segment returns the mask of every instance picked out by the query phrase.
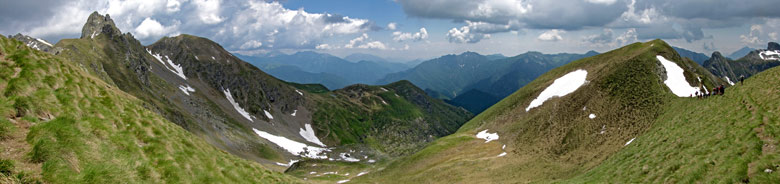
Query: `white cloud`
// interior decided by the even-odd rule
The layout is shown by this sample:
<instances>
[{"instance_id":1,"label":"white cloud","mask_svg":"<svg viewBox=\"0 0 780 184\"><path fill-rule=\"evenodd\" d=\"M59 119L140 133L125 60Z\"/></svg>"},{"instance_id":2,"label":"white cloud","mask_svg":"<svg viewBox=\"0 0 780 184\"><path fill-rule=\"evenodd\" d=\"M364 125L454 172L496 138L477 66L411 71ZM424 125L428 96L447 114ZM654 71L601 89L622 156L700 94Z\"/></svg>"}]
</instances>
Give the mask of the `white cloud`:
<instances>
[{"instance_id":1,"label":"white cloud","mask_svg":"<svg viewBox=\"0 0 780 184\"><path fill-rule=\"evenodd\" d=\"M613 4L618 0L584 0L587 2L596 4L600 4L609 5Z\"/></svg>"},{"instance_id":2,"label":"white cloud","mask_svg":"<svg viewBox=\"0 0 780 184\"><path fill-rule=\"evenodd\" d=\"M168 0L166 6L166 10L168 13L172 13L180 11L181 2L178 0Z\"/></svg>"},{"instance_id":3,"label":"white cloud","mask_svg":"<svg viewBox=\"0 0 780 184\"><path fill-rule=\"evenodd\" d=\"M240 49L253 49L261 47L263 45L262 42L255 40L251 40L245 43L240 46Z\"/></svg>"},{"instance_id":4,"label":"white cloud","mask_svg":"<svg viewBox=\"0 0 780 184\"><path fill-rule=\"evenodd\" d=\"M171 26L167 27L164 26L157 21L151 18L148 17L142 21L134 30L136 36L140 39L142 39L150 37L157 37L165 35L170 33L174 30L176 29L176 25Z\"/></svg>"},{"instance_id":5,"label":"white cloud","mask_svg":"<svg viewBox=\"0 0 780 184\"><path fill-rule=\"evenodd\" d=\"M777 41L778 39L778 33L776 32L771 32L773 33L769 33L768 35L772 41Z\"/></svg>"},{"instance_id":6,"label":"white cloud","mask_svg":"<svg viewBox=\"0 0 780 184\"><path fill-rule=\"evenodd\" d=\"M618 46L623 46L628 44L633 43L638 41L638 35L635 28L630 28L624 33L620 35L616 38L616 43L617 41Z\"/></svg>"},{"instance_id":7,"label":"white cloud","mask_svg":"<svg viewBox=\"0 0 780 184\"><path fill-rule=\"evenodd\" d=\"M374 49L385 50L389 48L383 43L379 41L372 41L366 33L363 33L362 35L356 38L349 41L350 42L343 47L346 48L355 48L370 49Z\"/></svg>"},{"instance_id":8,"label":"white cloud","mask_svg":"<svg viewBox=\"0 0 780 184\"><path fill-rule=\"evenodd\" d=\"M477 32L472 32L470 27L468 26L464 26L459 29L455 28L453 28L447 32L446 36L447 38L450 43L476 43L482 40L483 39L488 39L490 38L490 34L479 33Z\"/></svg>"},{"instance_id":9,"label":"white cloud","mask_svg":"<svg viewBox=\"0 0 780 184\"><path fill-rule=\"evenodd\" d=\"M556 29L552 29L552 30L547 31L539 35L537 39L541 41L551 41L553 42L563 40L563 37L560 35L562 34L566 32L566 31Z\"/></svg>"},{"instance_id":10,"label":"white cloud","mask_svg":"<svg viewBox=\"0 0 780 184\"><path fill-rule=\"evenodd\" d=\"M753 25L750 27L750 31L748 35L740 35L740 38L743 43L751 45L756 45L763 44L764 40L763 42L759 37L762 33L763 29L761 25Z\"/></svg>"},{"instance_id":11,"label":"white cloud","mask_svg":"<svg viewBox=\"0 0 780 184\"><path fill-rule=\"evenodd\" d=\"M424 40L428 38L428 34L427 30L423 27L424 28L420 28L420 31L415 33L406 33L398 31L392 33L393 37L393 41L394 40L398 42L401 42L409 40L414 41L419 41Z\"/></svg>"},{"instance_id":12,"label":"white cloud","mask_svg":"<svg viewBox=\"0 0 780 184\"><path fill-rule=\"evenodd\" d=\"M221 3L220 0L193 0L193 1L197 7L197 11L198 17L203 23L208 24L214 24L222 22L224 18L220 16L220 7Z\"/></svg>"},{"instance_id":13,"label":"white cloud","mask_svg":"<svg viewBox=\"0 0 780 184\"><path fill-rule=\"evenodd\" d=\"M396 30L397 28L397 23L393 22L387 24L387 28L390 30Z\"/></svg>"},{"instance_id":14,"label":"white cloud","mask_svg":"<svg viewBox=\"0 0 780 184\"><path fill-rule=\"evenodd\" d=\"M315 48L319 50L326 50L337 49L341 48L339 46L335 46L327 44L320 44L315 47Z\"/></svg>"}]
</instances>

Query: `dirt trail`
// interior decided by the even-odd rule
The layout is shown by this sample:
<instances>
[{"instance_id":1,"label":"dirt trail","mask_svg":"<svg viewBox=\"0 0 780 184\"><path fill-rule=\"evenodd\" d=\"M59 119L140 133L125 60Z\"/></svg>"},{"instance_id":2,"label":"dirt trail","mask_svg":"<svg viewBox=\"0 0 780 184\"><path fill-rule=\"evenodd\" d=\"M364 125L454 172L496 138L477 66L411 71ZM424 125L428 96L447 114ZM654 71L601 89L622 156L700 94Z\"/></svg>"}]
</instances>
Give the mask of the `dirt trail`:
<instances>
[{"instance_id":1,"label":"dirt trail","mask_svg":"<svg viewBox=\"0 0 780 184\"><path fill-rule=\"evenodd\" d=\"M31 163L26 154L31 151L32 147L26 141L26 137L32 124L24 120L16 118L9 118L8 120L13 123L15 127L9 137L0 141L0 150L2 150L0 154L0 159L5 159L14 160L14 173L18 173L23 172L33 178L41 178L41 163Z\"/></svg>"}]
</instances>

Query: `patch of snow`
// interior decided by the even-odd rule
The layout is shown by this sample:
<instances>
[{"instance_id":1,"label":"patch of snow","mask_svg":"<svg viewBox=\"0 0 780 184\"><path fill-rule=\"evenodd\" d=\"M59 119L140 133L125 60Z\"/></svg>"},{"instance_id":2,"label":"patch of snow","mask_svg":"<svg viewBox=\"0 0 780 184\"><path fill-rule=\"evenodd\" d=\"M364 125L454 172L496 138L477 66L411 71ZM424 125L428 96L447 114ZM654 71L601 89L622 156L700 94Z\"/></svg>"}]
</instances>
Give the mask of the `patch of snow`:
<instances>
[{"instance_id":1,"label":"patch of snow","mask_svg":"<svg viewBox=\"0 0 780 184\"><path fill-rule=\"evenodd\" d=\"M224 89L223 92L225 95L228 101L230 102L237 112L247 119L253 122L253 117L247 111L240 107L240 106L234 99L231 94L229 89Z\"/></svg>"},{"instance_id":2,"label":"patch of snow","mask_svg":"<svg viewBox=\"0 0 780 184\"><path fill-rule=\"evenodd\" d=\"M383 88L379 88L384 92L387 92L388 90L382 87Z\"/></svg>"},{"instance_id":3,"label":"patch of snow","mask_svg":"<svg viewBox=\"0 0 780 184\"><path fill-rule=\"evenodd\" d=\"M381 98L381 101L384 105L388 105L388 103L382 99Z\"/></svg>"},{"instance_id":4,"label":"patch of snow","mask_svg":"<svg viewBox=\"0 0 780 184\"><path fill-rule=\"evenodd\" d=\"M657 58L665 68L667 72L667 78L664 82L669 88L673 93L679 97L690 97L690 95L700 90L699 87L692 87L687 81L684 75L684 70L675 63L666 59L662 56L658 54Z\"/></svg>"},{"instance_id":5,"label":"patch of snow","mask_svg":"<svg viewBox=\"0 0 780 184\"><path fill-rule=\"evenodd\" d=\"M772 169L768 169L768 168L763 171L766 173L770 173L774 171Z\"/></svg>"},{"instance_id":6,"label":"patch of snow","mask_svg":"<svg viewBox=\"0 0 780 184\"><path fill-rule=\"evenodd\" d=\"M586 83L587 71L580 69L569 73L557 79L548 87L543 91L540 94L537 98L532 101L526 109L526 111L539 106L549 99L553 97L559 97L564 96L577 90L578 88Z\"/></svg>"},{"instance_id":7,"label":"patch of snow","mask_svg":"<svg viewBox=\"0 0 780 184\"><path fill-rule=\"evenodd\" d=\"M347 156L347 153L341 153L340 156L342 160L349 162L358 162L361 160L359 159L353 158L349 156Z\"/></svg>"},{"instance_id":8,"label":"patch of snow","mask_svg":"<svg viewBox=\"0 0 780 184\"><path fill-rule=\"evenodd\" d=\"M213 55L212 58L211 56L212 60L216 60L216 59Z\"/></svg>"},{"instance_id":9,"label":"patch of snow","mask_svg":"<svg viewBox=\"0 0 780 184\"><path fill-rule=\"evenodd\" d=\"M182 66L174 63L173 62L168 56L164 56L165 60L166 62L164 62L163 60L163 56L159 54L154 54L150 51L152 50L147 49L147 52L155 58L170 71L172 72L183 79L187 79L185 75L184 76L184 71ZM169 68L169 64L173 69ZM168 65L166 65L166 63L167 62Z\"/></svg>"},{"instance_id":10,"label":"patch of snow","mask_svg":"<svg viewBox=\"0 0 780 184\"><path fill-rule=\"evenodd\" d=\"M360 176L370 173L366 171L364 171L359 173L355 176Z\"/></svg>"},{"instance_id":11,"label":"patch of snow","mask_svg":"<svg viewBox=\"0 0 780 184\"><path fill-rule=\"evenodd\" d=\"M508 155L506 154L508 153L504 152L500 154L496 157L502 157Z\"/></svg>"},{"instance_id":12,"label":"patch of snow","mask_svg":"<svg viewBox=\"0 0 780 184\"><path fill-rule=\"evenodd\" d=\"M591 120L592 119L596 118L596 115L595 114L591 114L588 116Z\"/></svg>"},{"instance_id":13,"label":"patch of snow","mask_svg":"<svg viewBox=\"0 0 780 184\"><path fill-rule=\"evenodd\" d=\"M99 35L100 33L96 31L93 31L93 32L90 37L92 39L94 39L94 37Z\"/></svg>"},{"instance_id":14,"label":"patch of snow","mask_svg":"<svg viewBox=\"0 0 780 184\"><path fill-rule=\"evenodd\" d=\"M376 161L377 160L370 159L369 158L368 163L375 163Z\"/></svg>"},{"instance_id":15,"label":"patch of snow","mask_svg":"<svg viewBox=\"0 0 780 184\"><path fill-rule=\"evenodd\" d=\"M584 111L588 110L587 109L585 105L582 109Z\"/></svg>"},{"instance_id":16,"label":"patch of snow","mask_svg":"<svg viewBox=\"0 0 780 184\"><path fill-rule=\"evenodd\" d=\"M763 60L769 60L780 61L780 50L764 50L766 51L762 51L759 53L759 57Z\"/></svg>"},{"instance_id":17,"label":"patch of snow","mask_svg":"<svg viewBox=\"0 0 780 184\"><path fill-rule=\"evenodd\" d=\"M295 91L300 95L303 96L303 93L296 89Z\"/></svg>"},{"instance_id":18,"label":"patch of snow","mask_svg":"<svg viewBox=\"0 0 780 184\"><path fill-rule=\"evenodd\" d=\"M290 160L290 162L286 164L284 163L282 163L276 162L276 165L288 167L293 165L295 163L299 161L300 160Z\"/></svg>"},{"instance_id":19,"label":"patch of snow","mask_svg":"<svg viewBox=\"0 0 780 184\"><path fill-rule=\"evenodd\" d=\"M502 150L505 150L506 146L505 143L502 147Z\"/></svg>"},{"instance_id":20,"label":"patch of snow","mask_svg":"<svg viewBox=\"0 0 780 184\"><path fill-rule=\"evenodd\" d=\"M733 86L734 85L736 84L732 82L728 76L725 77L725 78L728 83Z\"/></svg>"},{"instance_id":21,"label":"patch of snow","mask_svg":"<svg viewBox=\"0 0 780 184\"><path fill-rule=\"evenodd\" d=\"M199 60L198 56L194 56L196 60Z\"/></svg>"},{"instance_id":22,"label":"patch of snow","mask_svg":"<svg viewBox=\"0 0 780 184\"><path fill-rule=\"evenodd\" d=\"M258 130L253 127L253 131L261 137L268 140L273 143L281 147L292 154L298 156L316 159L326 159L329 158L321 153L331 150L325 148L310 146L306 145L306 144L291 140L287 138L280 136L273 135L263 131Z\"/></svg>"},{"instance_id":23,"label":"patch of snow","mask_svg":"<svg viewBox=\"0 0 780 184\"><path fill-rule=\"evenodd\" d=\"M39 38L35 38L36 40L42 43L51 47L52 47L54 46L50 43L44 40Z\"/></svg>"},{"instance_id":24,"label":"patch of snow","mask_svg":"<svg viewBox=\"0 0 780 184\"><path fill-rule=\"evenodd\" d=\"M340 184L345 183L351 181L348 179L346 180L341 180L336 183Z\"/></svg>"},{"instance_id":25,"label":"patch of snow","mask_svg":"<svg viewBox=\"0 0 780 184\"><path fill-rule=\"evenodd\" d=\"M606 130L605 125L602 125L602 128L599 134L604 134Z\"/></svg>"},{"instance_id":26,"label":"patch of snow","mask_svg":"<svg viewBox=\"0 0 780 184\"><path fill-rule=\"evenodd\" d=\"M476 134L476 137L482 139L486 140L485 144L486 143L494 140L498 140L499 139L499 135L496 133L487 133L488 129L486 129Z\"/></svg>"},{"instance_id":27,"label":"patch of snow","mask_svg":"<svg viewBox=\"0 0 780 184\"><path fill-rule=\"evenodd\" d=\"M305 124L305 129L301 128L299 131L299 134L306 140L312 143L325 147L327 147L326 145L321 142L315 134L315 132L312 127L311 124Z\"/></svg>"},{"instance_id":28,"label":"patch of snow","mask_svg":"<svg viewBox=\"0 0 780 184\"><path fill-rule=\"evenodd\" d=\"M274 119L270 112L269 112L266 110L264 110L264 112L265 116L269 118L270 119Z\"/></svg>"},{"instance_id":29,"label":"patch of snow","mask_svg":"<svg viewBox=\"0 0 780 184\"><path fill-rule=\"evenodd\" d=\"M636 138L633 138L631 139L627 142L626 142L624 146L626 146L633 142L635 139Z\"/></svg>"},{"instance_id":30,"label":"patch of snow","mask_svg":"<svg viewBox=\"0 0 780 184\"><path fill-rule=\"evenodd\" d=\"M195 92L195 89L188 85L186 87L182 85L181 84L178 88L184 93L189 96L191 92Z\"/></svg>"},{"instance_id":31,"label":"patch of snow","mask_svg":"<svg viewBox=\"0 0 780 184\"><path fill-rule=\"evenodd\" d=\"M290 115L292 116L296 116L297 110L293 110L295 111Z\"/></svg>"},{"instance_id":32,"label":"patch of snow","mask_svg":"<svg viewBox=\"0 0 780 184\"><path fill-rule=\"evenodd\" d=\"M316 172L313 171L308 174L313 175L317 173L318 172Z\"/></svg>"}]
</instances>

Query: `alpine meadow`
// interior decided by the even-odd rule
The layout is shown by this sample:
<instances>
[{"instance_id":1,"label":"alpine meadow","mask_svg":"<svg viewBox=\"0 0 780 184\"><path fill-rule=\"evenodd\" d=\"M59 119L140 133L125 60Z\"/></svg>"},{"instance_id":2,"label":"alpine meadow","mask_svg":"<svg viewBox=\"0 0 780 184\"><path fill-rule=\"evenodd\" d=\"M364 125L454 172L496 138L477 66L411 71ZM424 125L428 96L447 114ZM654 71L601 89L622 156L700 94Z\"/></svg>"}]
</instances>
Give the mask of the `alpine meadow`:
<instances>
[{"instance_id":1,"label":"alpine meadow","mask_svg":"<svg viewBox=\"0 0 780 184\"><path fill-rule=\"evenodd\" d=\"M400 0L354 0L332 1L302 0L124 0L24 1L0 0L0 73L0 184L64 183L558 183L780 183L780 67L780 13L774 0L731 1L611 0L458 0L436 1Z\"/></svg>"}]
</instances>

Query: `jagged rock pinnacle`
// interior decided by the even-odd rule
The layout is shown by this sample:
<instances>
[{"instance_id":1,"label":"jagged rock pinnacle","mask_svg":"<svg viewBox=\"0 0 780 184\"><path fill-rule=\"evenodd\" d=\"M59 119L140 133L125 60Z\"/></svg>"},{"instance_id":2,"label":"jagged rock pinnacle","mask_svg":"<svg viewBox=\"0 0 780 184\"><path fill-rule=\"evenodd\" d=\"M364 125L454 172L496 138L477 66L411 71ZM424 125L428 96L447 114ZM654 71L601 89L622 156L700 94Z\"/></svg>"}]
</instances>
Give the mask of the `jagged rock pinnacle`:
<instances>
[{"instance_id":1,"label":"jagged rock pinnacle","mask_svg":"<svg viewBox=\"0 0 780 184\"><path fill-rule=\"evenodd\" d=\"M120 35L121 31L116 27L113 21L107 13L105 16L99 14L98 12L93 12L89 17L87 21L82 29L82 33L80 38L84 39L87 38L91 39L96 37L100 35L110 35L108 36L116 35Z\"/></svg>"}]
</instances>

